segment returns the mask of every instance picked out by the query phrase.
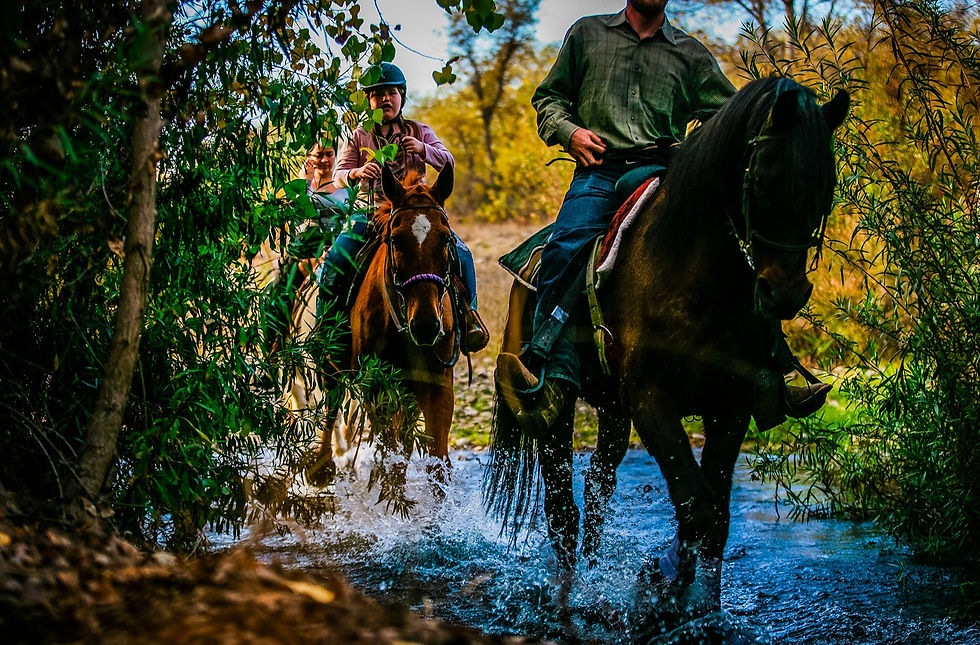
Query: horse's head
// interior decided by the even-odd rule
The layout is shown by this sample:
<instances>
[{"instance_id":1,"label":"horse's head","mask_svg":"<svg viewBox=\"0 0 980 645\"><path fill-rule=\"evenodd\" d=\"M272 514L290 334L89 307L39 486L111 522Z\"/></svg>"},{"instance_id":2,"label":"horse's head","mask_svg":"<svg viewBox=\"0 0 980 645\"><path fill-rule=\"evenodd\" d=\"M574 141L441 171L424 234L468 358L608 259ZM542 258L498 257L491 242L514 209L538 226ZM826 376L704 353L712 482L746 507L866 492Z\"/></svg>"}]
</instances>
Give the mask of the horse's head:
<instances>
[{"instance_id":1,"label":"horse's head","mask_svg":"<svg viewBox=\"0 0 980 645\"><path fill-rule=\"evenodd\" d=\"M379 213L383 218L390 285L389 294L393 299L393 304L413 342L420 346L430 346L436 343L446 332L443 317L445 311L444 300L450 279L451 258L455 250L455 240L444 205L453 188L453 168L448 164L440 173L435 185L430 188L421 183L419 177L410 175L402 185L385 166L382 175L382 190L391 207L382 207Z\"/></svg>"},{"instance_id":2,"label":"horse's head","mask_svg":"<svg viewBox=\"0 0 980 645\"><path fill-rule=\"evenodd\" d=\"M818 255L827 218L832 208L835 174L831 132L842 123L848 109L849 95L842 91L826 104L818 106L811 91L787 79L779 79L774 88L775 100L770 102L771 108L760 112L749 121L745 168L742 183L741 213L744 221L735 223L745 253L756 274L755 291L755 308L759 314L776 319L792 319L809 299L813 286L807 277L808 256L812 248Z\"/></svg>"}]
</instances>

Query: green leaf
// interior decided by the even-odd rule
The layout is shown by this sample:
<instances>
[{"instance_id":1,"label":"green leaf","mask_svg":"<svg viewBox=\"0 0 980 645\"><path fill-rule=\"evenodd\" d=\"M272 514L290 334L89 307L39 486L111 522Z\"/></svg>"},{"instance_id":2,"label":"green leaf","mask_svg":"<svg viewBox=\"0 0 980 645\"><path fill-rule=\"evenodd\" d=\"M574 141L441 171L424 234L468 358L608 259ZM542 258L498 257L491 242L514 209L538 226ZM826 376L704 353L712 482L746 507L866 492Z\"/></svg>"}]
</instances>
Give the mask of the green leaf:
<instances>
[{"instance_id":1,"label":"green leaf","mask_svg":"<svg viewBox=\"0 0 980 645\"><path fill-rule=\"evenodd\" d=\"M433 71L432 76L437 85L451 84L457 79L457 75L453 73L452 65L452 61L450 61L439 71Z\"/></svg>"},{"instance_id":2,"label":"green leaf","mask_svg":"<svg viewBox=\"0 0 980 645\"><path fill-rule=\"evenodd\" d=\"M394 59L395 53L395 48L393 44L389 42L387 42L382 45L382 60L390 62Z\"/></svg>"}]
</instances>

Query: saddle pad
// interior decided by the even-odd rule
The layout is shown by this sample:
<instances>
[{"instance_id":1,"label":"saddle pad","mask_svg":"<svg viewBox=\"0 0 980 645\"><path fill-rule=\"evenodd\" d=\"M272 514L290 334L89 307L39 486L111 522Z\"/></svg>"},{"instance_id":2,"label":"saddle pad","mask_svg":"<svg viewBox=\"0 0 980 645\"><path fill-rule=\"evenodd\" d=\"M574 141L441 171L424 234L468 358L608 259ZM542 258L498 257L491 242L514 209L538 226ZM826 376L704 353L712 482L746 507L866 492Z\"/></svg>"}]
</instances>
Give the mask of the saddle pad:
<instances>
[{"instance_id":1,"label":"saddle pad","mask_svg":"<svg viewBox=\"0 0 980 645\"><path fill-rule=\"evenodd\" d=\"M535 283L537 274L540 267L540 255L551 234L555 223L551 223L531 236L510 252L499 258L498 263L518 281L531 290L536 290Z\"/></svg>"},{"instance_id":2,"label":"saddle pad","mask_svg":"<svg viewBox=\"0 0 980 645\"><path fill-rule=\"evenodd\" d=\"M628 230L638 213L658 188L660 181L659 177L652 177L639 186L624 204L617 211L600 246L599 252L595 261L595 271L597 275L597 287L601 282L602 278L610 272L614 266L624 233Z\"/></svg>"}]
</instances>

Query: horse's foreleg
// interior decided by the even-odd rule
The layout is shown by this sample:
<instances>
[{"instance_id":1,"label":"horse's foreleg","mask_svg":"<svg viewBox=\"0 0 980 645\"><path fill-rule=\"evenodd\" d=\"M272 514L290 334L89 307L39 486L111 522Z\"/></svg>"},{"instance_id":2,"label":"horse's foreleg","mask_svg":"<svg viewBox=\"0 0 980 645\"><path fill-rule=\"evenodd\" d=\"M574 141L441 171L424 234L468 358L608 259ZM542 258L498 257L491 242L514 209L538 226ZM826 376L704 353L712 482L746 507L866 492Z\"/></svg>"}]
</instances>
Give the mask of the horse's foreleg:
<instances>
[{"instance_id":1,"label":"horse's foreleg","mask_svg":"<svg viewBox=\"0 0 980 645\"><path fill-rule=\"evenodd\" d=\"M450 465L448 450L449 437L454 407L454 396L451 377L448 384L428 385L416 389L416 397L423 416L426 435L431 439L428 450L429 454L440 459L442 465L429 470L441 482L448 480Z\"/></svg>"},{"instance_id":2,"label":"horse's foreleg","mask_svg":"<svg viewBox=\"0 0 980 645\"><path fill-rule=\"evenodd\" d=\"M545 512L548 524L548 533L560 566L565 569L571 569L575 564L580 514L573 498L572 487L573 466L572 461L572 442L574 410L573 405L568 405L551 427L546 435L539 440L539 461L545 489Z\"/></svg>"},{"instance_id":3,"label":"horse's foreleg","mask_svg":"<svg viewBox=\"0 0 980 645\"><path fill-rule=\"evenodd\" d=\"M333 459L333 452L332 435L338 412L337 408L322 410L322 417L318 412L317 417L325 419L320 428L320 435L317 450L311 464L307 467L305 473L307 481L316 486L323 487L332 482L336 476L336 465Z\"/></svg>"},{"instance_id":4,"label":"horse's foreleg","mask_svg":"<svg viewBox=\"0 0 980 645\"><path fill-rule=\"evenodd\" d=\"M713 505L714 516L703 536L700 552L707 558L721 558L727 541L729 529L729 506L733 472L748 424L748 415L723 420L705 420L705 442L701 459L701 470L714 496Z\"/></svg>"},{"instance_id":5,"label":"horse's foreleg","mask_svg":"<svg viewBox=\"0 0 980 645\"><path fill-rule=\"evenodd\" d=\"M659 561L660 573L673 583L689 584L693 579L696 562L694 550L705 536L714 517L714 496L695 458L678 413L671 400L652 388L637 394L633 417L636 430L650 454L654 456L665 478L678 523L677 535L671 548Z\"/></svg>"},{"instance_id":6,"label":"horse's foreleg","mask_svg":"<svg viewBox=\"0 0 980 645\"><path fill-rule=\"evenodd\" d=\"M733 473L748 424L748 413L722 420L705 419L705 444L702 452L701 470L715 496L713 506L714 518L708 525L701 542L699 553L701 558L707 599L713 607L720 607L720 599L723 553L728 539L730 522L730 497Z\"/></svg>"},{"instance_id":7,"label":"horse's foreleg","mask_svg":"<svg viewBox=\"0 0 980 645\"><path fill-rule=\"evenodd\" d=\"M620 414L600 408L597 446L590 460L590 467L586 474L585 487L585 515L583 537L583 555L588 559L594 558L598 552L607 506L616 486L616 470L623 459L629 446L630 422Z\"/></svg>"}]
</instances>

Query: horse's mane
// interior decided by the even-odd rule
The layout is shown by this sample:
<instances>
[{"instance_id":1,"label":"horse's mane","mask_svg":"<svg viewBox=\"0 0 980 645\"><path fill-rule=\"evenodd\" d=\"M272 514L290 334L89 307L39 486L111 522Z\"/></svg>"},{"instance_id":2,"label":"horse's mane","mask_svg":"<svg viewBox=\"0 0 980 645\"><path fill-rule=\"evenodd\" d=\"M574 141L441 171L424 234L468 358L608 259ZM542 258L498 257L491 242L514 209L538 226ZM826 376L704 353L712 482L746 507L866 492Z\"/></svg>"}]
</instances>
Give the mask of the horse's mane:
<instances>
[{"instance_id":1,"label":"horse's mane","mask_svg":"<svg viewBox=\"0 0 980 645\"><path fill-rule=\"evenodd\" d=\"M734 215L741 210L740 197L742 172L747 161L746 142L760 132L780 92L799 90L798 120L794 131L805 133L809 138L805 141L795 138L790 154L802 157L812 152L813 146L804 144L829 137L829 129L823 119L812 91L787 78L773 76L752 81L725 103L721 109L682 143L672 161L664 180L665 203L661 212L667 216L658 229L658 236L666 237L666 248L682 252L693 232L704 226L718 226L726 208ZM812 172L792 179L806 184L799 186L799 195L812 195L808 187L824 185L827 180L825 174L833 172L832 164L825 169L821 163L811 163Z\"/></svg>"},{"instance_id":2,"label":"horse's mane","mask_svg":"<svg viewBox=\"0 0 980 645\"><path fill-rule=\"evenodd\" d=\"M431 201L435 204L436 200L432 195L432 189L424 183L424 174L414 170L407 173L404 179L401 183L406 190L404 201L407 203L418 197L424 197L424 200L413 200L416 201ZM386 226L394 205L387 198L383 198L379 203L373 216L374 223L382 230Z\"/></svg>"}]
</instances>

